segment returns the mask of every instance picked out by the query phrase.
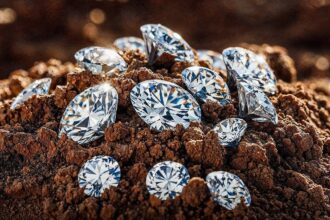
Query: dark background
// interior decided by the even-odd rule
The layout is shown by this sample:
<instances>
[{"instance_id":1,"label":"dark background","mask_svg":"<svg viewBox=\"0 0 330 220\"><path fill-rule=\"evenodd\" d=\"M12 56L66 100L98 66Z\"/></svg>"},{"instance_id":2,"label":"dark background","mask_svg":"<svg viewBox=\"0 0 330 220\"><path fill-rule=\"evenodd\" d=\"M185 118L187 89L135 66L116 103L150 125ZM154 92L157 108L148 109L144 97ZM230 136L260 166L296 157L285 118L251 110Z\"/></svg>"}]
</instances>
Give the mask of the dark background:
<instances>
[{"instance_id":1,"label":"dark background","mask_svg":"<svg viewBox=\"0 0 330 220\"><path fill-rule=\"evenodd\" d=\"M149 0L140 1L124 0L73 0L69 1L59 0L0 0L0 78L6 77L13 69L28 68L37 60L46 60L50 58L56 58L66 61L72 60L74 52L80 48L89 45L110 45L115 38L128 35L141 36L139 27L146 23L160 23L178 32L196 49L210 49L221 51L226 47L244 43L279 45L286 47L296 63L298 70L298 78L303 79L315 76L329 77L330 47L330 0L280 0L276 1L260 0L232 0L228 1L212 0L207 1Z\"/></svg>"}]
</instances>

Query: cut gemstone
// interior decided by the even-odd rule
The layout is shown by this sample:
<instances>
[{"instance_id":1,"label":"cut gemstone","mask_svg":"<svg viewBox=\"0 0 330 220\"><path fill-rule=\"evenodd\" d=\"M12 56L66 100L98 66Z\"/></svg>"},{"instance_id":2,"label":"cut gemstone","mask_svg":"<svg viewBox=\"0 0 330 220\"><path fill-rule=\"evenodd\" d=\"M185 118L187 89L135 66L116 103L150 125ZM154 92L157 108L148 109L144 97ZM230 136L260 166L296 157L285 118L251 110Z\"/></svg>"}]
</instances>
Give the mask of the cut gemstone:
<instances>
[{"instance_id":1,"label":"cut gemstone","mask_svg":"<svg viewBox=\"0 0 330 220\"><path fill-rule=\"evenodd\" d=\"M253 86L261 90L267 94L273 95L277 92L276 85L276 80L275 76L273 72L267 63L263 56L254 53L246 49L237 47L228 48L223 51L224 61L226 65L229 76L230 86L240 80L244 80L248 82Z\"/></svg>"},{"instance_id":2,"label":"cut gemstone","mask_svg":"<svg viewBox=\"0 0 330 220\"><path fill-rule=\"evenodd\" d=\"M187 184L190 178L188 171L182 164L175 162L169 161L165 161L157 164L148 172L146 179L146 185L148 190L151 195L153 195L162 200L166 200L168 198L173 199L182 192L183 189Z\"/></svg>"},{"instance_id":3,"label":"cut gemstone","mask_svg":"<svg viewBox=\"0 0 330 220\"><path fill-rule=\"evenodd\" d=\"M88 47L82 49L75 53L75 58L77 62L80 67L92 72L94 74L102 74L111 75L115 73L124 73L127 69L127 64L121 56L113 49L98 47Z\"/></svg>"},{"instance_id":4,"label":"cut gemstone","mask_svg":"<svg viewBox=\"0 0 330 220\"><path fill-rule=\"evenodd\" d=\"M244 134L247 127L247 123L242 119L238 118L229 118L222 121L215 126L213 130L215 131L218 136L219 141L221 145L228 147L233 147L237 146L241 139Z\"/></svg>"},{"instance_id":5,"label":"cut gemstone","mask_svg":"<svg viewBox=\"0 0 330 220\"><path fill-rule=\"evenodd\" d=\"M216 68L226 72L226 67L223 58L222 54L219 53L211 50L197 50L197 53L200 60L204 60L209 62L212 66Z\"/></svg>"},{"instance_id":6,"label":"cut gemstone","mask_svg":"<svg viewBox=\"0 0 330 220\"><path fill-rule=\"evenodd\" d=\"M168 54L174 57L175 61L190 62L194 61L194 54L191 48L187 42L177 33L162 25L158 24L147 24L140 27L146 46L147 51L149 58L149 64L153 64L156 60L164 54Z\"/></svg>"},{"instance_id":7,"label":"cut gemstone","mask_svg":"<svg viewBox=\"0 0 330 220\"><path fill-rule=\"evenodd\" d=\"M222 171L215 171L217 172L212 172L207 175L206 179L207 185L211 193L213 200L217 202L220 205L224 207L229 210L234 209L237 205L241 203L241 198L243 198L245 204L248 206L251 204L251 197L248 189L245 185L243 181L237 176L231 173Z\"/></svg>"},{"instance_id":8,"label":"cut gemstone","mask_svg":"<svg viewBox=\"0 0 330 220\"><path fill-rule=\"evenodd\" d=\"M142 52L145 52L145 44L143 40L143 39L135 37L123 37L115 40L113 44L115 44L113 45L121 50L138 50Z\"/></svg>"},{"instance_id":9,"label":"cut gemstone","mask_svg":"<svg viewBox=\"0 0 330 220\"><path fill-rule=\"evenodd\" d=\"M43 95L48 94L49 89L51 84L51 79L49 78L45 78L37 80L36 80L29 85L23 90L19 93L19 94L15 99L11 105L10 109L12 109L12 110L16 108L32 97L34 95Z\"/></svg>"},{"instance_id":10,"label":"cut gemstone","mask_svg":"<svg viewBox=\"0 0 330 220\"><path fill-rule=\"evenodd\" d=\"M130 94L132 104L135 110L142 119L154 130L161 131L174 128L178 124L182 124L186 129L192 121L201 121L201 108L195 99L185 90L177 85L176 84L161 80L147 80L136 85L132 90Z\"/></svg>"},{"instance_id":11,"label":"cut gemstone","mask_svg":"<svg viewBox=\"0 0 330 220\"><path fill-rule=\"evenodd\" d=\"M85 144L92 141L96 140L104 135L104 130L111 124L115 122L117 108L118 102L118 96L117 92L113 87L108 84L101 84L89 88L85 90L81 93L76 96L69 104L64 113L60 122L61 128L59 135L66 134L70 138L80 144Z\"/></svg>"},{"instance_id":12,"label":"cut gemstone","mask_svg":"<svg viewBox=\"0 0 330 220\"><path fill-rule=\"evenodd\" d=\"M182 71L182 78L188 89L197 97L204 102L208 100L218 102L222 105L226 105L226 104L230 103L230 98L231 100L229 89L227 85L220 75L213 71L205 67L193 66L194 67L189 67Z\"/></svg>"},{"instance_id":13,"label":"cut gemstone","mask_svg":"<svg viewBox=\"0 0 330 220\"><path fill-rule=\"evenodd\" d=\"M246 117L250 118L255 121L260 122L271 122L274 124L278 124L278 119L275 107L273 105L270 100L265 93L258 89L252 86L244 81L239 81L238 85L239 108L239 113L241 117Z\"/></svg>"},{"instance_id":14,"label":"cut gemstone","mask_svg":"<svg viewBox=\"0 0 330 220\"><path fill-rule=\"evenodd\" d=\"M117 187L119 183L121 175L121 171L118 162L110 156L96 156L86 162L81 168L79 172L78 177L79 187L84 189L84 193L89 196L100 197L104 190L109 188L112 186Z\"/></svg>"}]
</instances>

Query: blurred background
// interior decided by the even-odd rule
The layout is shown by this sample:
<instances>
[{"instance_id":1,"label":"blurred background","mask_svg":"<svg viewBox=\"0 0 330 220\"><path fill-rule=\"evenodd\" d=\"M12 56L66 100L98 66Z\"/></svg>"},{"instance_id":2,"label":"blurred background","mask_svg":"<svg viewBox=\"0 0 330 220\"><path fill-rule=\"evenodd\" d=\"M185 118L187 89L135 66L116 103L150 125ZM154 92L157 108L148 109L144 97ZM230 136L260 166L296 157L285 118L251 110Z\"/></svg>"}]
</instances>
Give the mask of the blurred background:
<instances>
[{"instance_id":1,"label":"blurred background","mask_svg":"<svg viewBox=\"0 0 330 220\"><path fill-rule=\"evenodd\" d=\"M278 0L274 1L266 0L183 0L76 0L0 0L0 78L5 78L13 69L28 68L36 61L40 60L45 61L52 57L66 61L72 61L75 50L88 45L110 45L117 37L126 36L141 36L139 26L148 23L160 23L178 32L196 49L210 49L218 51L222 51L225 47L238 45L242 43L280 45L287 48L290 56L294 58L298 72L298 78L303 79L317 76L330 77L329 69L330 65L330 0Z\"/></svg>"}]
</instances>

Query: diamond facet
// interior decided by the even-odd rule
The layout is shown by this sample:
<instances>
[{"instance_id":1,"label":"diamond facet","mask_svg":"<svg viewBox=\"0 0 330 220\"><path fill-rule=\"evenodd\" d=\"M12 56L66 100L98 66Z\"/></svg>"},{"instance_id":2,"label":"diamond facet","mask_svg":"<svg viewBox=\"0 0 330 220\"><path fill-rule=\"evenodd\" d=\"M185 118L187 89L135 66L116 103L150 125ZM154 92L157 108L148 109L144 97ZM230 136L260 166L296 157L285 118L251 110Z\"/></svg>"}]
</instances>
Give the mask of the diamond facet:
<instances>
[{"instance_id":1,"label":"diamond facet","mask_svg":"<svg viewBox=\"0 0 330 220\"><path fill-rule=\"evenodd\" d=\"M196 66L192 66L185 69L182 73L182 78L188 89L197 97L204 102L208 100L214 101L219 103L223 105L230 103L230 94L229 89L227 85L220 75L213 71L207 68L203 67Z\"/></svg>"},{"instance_id":2,"label":"diamond facet","mask_svg":"<svg viewBox=\"0 0 330 220\"><path fill-rule=\"evenodd\" d=\"M154 130L161 131L174 128L178 124L182 124L186 129L192 121L200 121L201 117L201 110L199 105L190 93L177 85L176 84L161 80L147 80L136 85L132 90L130 94L132 104L135 110L142 119Z\"/></svg>"},{"instance_id":3,"label":"diamond facet","mask_svg":"<svg viewBox=\"0 0 330 220\"><path fill-rule=\"evenodd\" d=\"M86 162L81 168L78 175L78 180L80 188L84 188L84 193L89 196L100 197L104 190L109 188L112 186L117 187L119 183L121 175L121 171L119 165L117 161L111 157L107 156L96 156Z\"/></svg>"},{"instance_id":4,"label":"diamond facet","mask_svg":"<svg viewBox=\"0 0 330 220\"><path fill-rule=\"evenodd\" d=\"M115 122L117 108L118 102L118 96L117 92L113 87L108 84L101 84L89 88L85 90L79 94L70 102L63 115L60 123L61 127L59 135L66 134L70 138L80 144L84 144L95 140L103 136L105 128L106 128L111 124Z\"/></svg>"},{"instance_id":5,"label":"diamond facet","mask_svg":"<svg viewBox=\"0 0 330 220\"><path fill-rule=\"evenodd\" d=\"M12 109L12 110L16 108L22 104L34 95L43 95L48 94L49 89L51 84L51 79L49 78L45 78L37 80L36 80L25 88L25 89L20 92L20 93L15 99L11 105L10 109Z\"/></svg>"},{"instance_id":6,"label":"diamond facet","mask_svg":"<svg viewBox=\"0 0 330 220\"><path fill-rule=\"evenodd\" d=\"M215 126L213 130L217 133L220 144L227 147L233 147L237 146L241 139L244 134L247 127L247 123L242 119L238 118L229 118L222 121Z\"/></svg>"},{"instance_id":7,"label":"diamond facet","mask_svg":"<svg viewBox=\"0 0 330 220\"><path fill-rule=\"evenodd\" d=\"M244 80L253 86L261 90L267 94L273 95L277 92L276 85L276 80L275 76L273 72L267 63L263 56L254 53L246 49L237 47L228 48L223 51L224 61L226 65L229 77L230 84L236 83L240 80Z\"/></svg>"},{"instance_id":8,"label":"diamond facet","mask_svg":"<svg viewBox=\"0 0 330 220\"><path fill-rule=\"evenodd\" d=\"M175 162L169 161L165 161L155 165L148 173L146 178L146 182L147 188L150 194L153 195L162 200L166 200L168 198L173 199L182 192L183 189L187 184L190 178L188 171L182 164Z\"/></svg>"},{"instance_id":9,"label":"diamond facet","mask_svg":"<svg viewBox=\"0 0 330 220\"><path fill-rule=\"evenodd\" d=\"M143 40L143 39L135 37L123 37L115 40L113 44L118 48L121 50L138 50L142 52L145 52L145 44Z\"/></svg>"},{"instance_id":10,"label":"diamond facet","mask_svg":"<svg viewBox=\"0 0 330 220\"><path fill-rule=\"evenodd\" d=\"M252 86L244 81L239 81L238 85L239 108L239 113L241 117L246 117L250 118L255 121L260 122L271 122L274 124L278 124L278 119L275 107L273 105L270 100L265 93L258 89Z\"/></svg>"},{"instance_id":11,"label":"diamond facet","mask_svg":"<svg viewBox=\"0 0 330 220\"><path fill-rule=\"evenodd\" d=\"M75 58L77 62L80 67L92 72L94 74L102 74L111 75L115 73L124 73L127 69L127 64L121 56L113 49L105 48L101 47L97 47L93 46L95 47L90 47L84 48L75 53Z\"/></svg>"},{"instance_id":12,"label":"diamond facet","mask_svg":"<svg viewBox=\"0 0 330 220\"><path fill-rule=\"evenodd\" d=\"M146 46L147 51L149 58L149 64L153 64L156 60L164 54L167 54L173 56L175 61L190 62L194 61L194 54L191 48L187 42L177 33L162 25L158 24L147 24L140 27Z\"/></svg>"},{"instance_id":13,"label":"diamond facet","mask_svg":"<svg viewBox=\"0 0 330 220\"><path fill-rule=\"evenodd\" d=\"M222 54L219 53L211 50L197 50L197 53L200 60L205 60L209 62L212 66L225 72L226 72L226 67L223 58Z\"/></svg>"},{"instance_id":14,"label":"diamond facet","mask_svg":"<svg viewBox=\"0 0 330 220\"><path fill-rule=\"evenodd\" d=\"M249 206L251 202L251 197L248 189L245 185L243 181L237 176L231 173L222 171L215 171L217 172L212 172L207 175L206 179L207 185L211 193L213 200L217 202L220 205L224 207L229 210L234 209L237 205L241 203L241 198L243 198L246 205Z\"/></svg>"}]
</instances>

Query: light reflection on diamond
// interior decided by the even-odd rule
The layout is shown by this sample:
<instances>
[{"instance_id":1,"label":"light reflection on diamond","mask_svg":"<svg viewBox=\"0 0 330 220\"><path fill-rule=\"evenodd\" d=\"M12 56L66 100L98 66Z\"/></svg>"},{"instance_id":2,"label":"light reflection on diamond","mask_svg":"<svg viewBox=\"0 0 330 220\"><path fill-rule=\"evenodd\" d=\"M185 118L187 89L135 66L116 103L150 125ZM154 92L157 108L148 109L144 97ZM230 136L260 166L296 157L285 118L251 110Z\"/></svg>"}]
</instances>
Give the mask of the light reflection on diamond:
<instances>
[{"instance_id":1,"label":"light reflection on diamond","mask_svg":"<svg viewBox=\"0 0 330 220\"><path fill-rule=\"evenodd\" d=\"M218 136L219 141L221 145L228 147L233 147L237 146L241 139L244 134L247 127L247 123L242 119L238 118L229 118L222 121L215 126L213 130L215 131Z\"/></svg>"},{"instance_id":2,"label":"light reflection on diamond","mask_svg":"<svg viewBox=\"0 0 330 220\"><path fill-rule=\"evenodd\" d=\"M219 53L211 50L197 50L197 53L200 60L204 60L209 62L213 67L221 70L225 72L226 72L226 67L223 58L222 54Z\"/></svg>"},{"instance_id":3,"label":"light reflection on diamond","mask_svg":"<svg viewBox=\"0 0 330 220\"><path fill-rule=\"evenodd\" d=\"M118 48L121 50L127 51L128 50L138 50L141 52L145 52L145 44L143 40L143 39L135 37L123 37L116 39L113 44Z\"/></svg>"}]
</instances>

